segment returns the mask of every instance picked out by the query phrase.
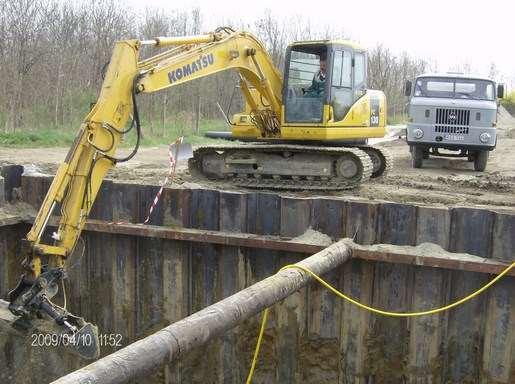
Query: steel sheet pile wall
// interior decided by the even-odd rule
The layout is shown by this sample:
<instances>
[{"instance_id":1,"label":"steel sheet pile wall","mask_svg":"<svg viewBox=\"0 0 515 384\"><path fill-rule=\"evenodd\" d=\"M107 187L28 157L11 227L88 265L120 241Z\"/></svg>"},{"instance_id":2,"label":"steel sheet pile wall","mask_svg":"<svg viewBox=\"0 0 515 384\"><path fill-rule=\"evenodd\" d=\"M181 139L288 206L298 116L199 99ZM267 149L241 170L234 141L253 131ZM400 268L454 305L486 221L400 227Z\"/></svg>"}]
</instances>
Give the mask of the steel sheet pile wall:
<instances>
[{"instance_id":1,"label":"steel sheet pile wall","mask_svg":"<svg viewBox=\"0 0 515 384\"><path fill-rule=\"evenodd\" d=\"M265 337L255 383L515 383L515 278L507 277L486 294L455 310L439 315L408 320L374 316L338 299L317 285L301 290L273 309ZM223 298L274 273L283 265L299 261L304 255L272 251L89 232L85 233L86 247L82 260L80 243L71 261L70 280L67 291L70 309L98 325L102 334L121 334L124 345ZM515 259L515 215L487 210L463 208L438 208L333 198L290 198L272 194L166 189L150 224L295 237L310 227L336 238L354 236L360 244L385 243L405 245L433 242L449 250L510 261ZM436 307L469 293L491 278L484 274L433 268L354 260L346 266L325 276L327 280L355 298L378 307L402 311L410 311ZM249 367L259 324L256 318L147 379L146 383L242 383ZM59 350L17 345L13 337L1 337L0 342L0 382L10 376L13 383L46 382L85 364L73 357L59 354ZM106 181L91 217L115 222L122 221L141 222L158 187L117 184ZM2 294L12 285L19 271L14 259L16 242L27 228L19 225L0 229L0 286ZM47 178L23 177L23 195L28 202L38 206L49 183ZM104 355L114 350L110 347L102 347Z\"/></svg>"}]
</instances>

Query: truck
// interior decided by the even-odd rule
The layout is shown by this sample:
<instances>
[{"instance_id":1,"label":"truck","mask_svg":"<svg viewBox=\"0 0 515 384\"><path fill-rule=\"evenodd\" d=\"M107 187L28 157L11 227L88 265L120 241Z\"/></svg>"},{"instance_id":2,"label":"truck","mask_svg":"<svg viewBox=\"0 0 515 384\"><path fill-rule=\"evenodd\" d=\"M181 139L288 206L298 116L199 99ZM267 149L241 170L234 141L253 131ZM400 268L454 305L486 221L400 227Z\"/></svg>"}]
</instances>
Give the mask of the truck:
<instances>
[{"instance_id":1,"label":"truck","mask_svg":"<svg viewBox=\"0 0 515 384\"><path fill-rule=\"evenodd\" d=\"M502 98L504 94L504 86L496 83L487 77L461 73L447 72L449 73L431 73L420 75L413 81L407 80L405 86L405 95L409 97L408 110L408 122L406 132L407 142L410 148L412 163L413 168L422 168L423 160L433 156L456 157L466 157L469 162L473 162L475 171L485 171L490 151L495 149L497 141L497 114L498 104L497 99Z\"/></svg>"}]
</instances>

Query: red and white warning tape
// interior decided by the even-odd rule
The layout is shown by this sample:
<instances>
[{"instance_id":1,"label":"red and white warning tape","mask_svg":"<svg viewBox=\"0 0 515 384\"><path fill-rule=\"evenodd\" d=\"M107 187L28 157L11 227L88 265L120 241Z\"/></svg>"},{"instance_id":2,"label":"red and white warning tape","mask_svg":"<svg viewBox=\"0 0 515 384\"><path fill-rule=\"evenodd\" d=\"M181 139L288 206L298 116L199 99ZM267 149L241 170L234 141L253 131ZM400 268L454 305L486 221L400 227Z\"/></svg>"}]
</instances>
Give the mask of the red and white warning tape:
<instances>
[{"instance_id":1,"label":"red and white warning tape","mask_svg":"<svg viewBox=\"0 0 515 384\"><path fill-rule=\"evenodd\" d=\"M171 179L172 181L175 174L180 146L183 141L183 137L179 137L175 142L169 145L168 153L169 157L169 171L159 190L154 198L149 210L148 214L146 218L142 224L147 224L150 220L153 211L158 203L164 188ZM175 156L173 152L174 146L176 146L175 151Z\"/></svg>"},{"instance_id":2,"label":"red and white warning tape","mask_svg":"<svg viewBox=\"0 0 515 384\"><path fill-rule=\"evenodd\" d=\"M159 190L153 200L146 218L143 223L139 223L136 225L142 225L147 224L150 220L152 213L157 205L161 196L165 186L172 180L175 174L178 158L180 147L183 141L183 137L181 136L173 143L169 144L168 152L169 158L169 171ZM129 222L123 221L119 221L115 222L110 223L112 224L130 224ZM177 147L174 155L174 146Z\"/></svg>"}]
</instances>

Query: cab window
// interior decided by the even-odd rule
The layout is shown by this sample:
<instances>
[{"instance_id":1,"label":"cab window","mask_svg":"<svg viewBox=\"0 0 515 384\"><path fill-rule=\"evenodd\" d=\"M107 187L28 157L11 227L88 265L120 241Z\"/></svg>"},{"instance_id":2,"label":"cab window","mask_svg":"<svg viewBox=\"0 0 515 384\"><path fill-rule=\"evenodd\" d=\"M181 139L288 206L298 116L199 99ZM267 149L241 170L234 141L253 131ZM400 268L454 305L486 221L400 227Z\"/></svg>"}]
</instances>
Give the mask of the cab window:
<instances>
[{"instance_id":1,"label":"cab window","mask_svg":"<svg viewBox=\"0 0 515 384\"><path fill-rule=\"evenodd\" d=\"M335 87L352 87L351 78L351 66L352 60L350 52L344 51L335 51L333 63L333 68L332 85Z\"/></svg>"},{"instance_id":2,"label":"cab window","mask_svg":"<svg viewBox=\"0 0 515 384\"><path fill-rule=\"evenodd\" d=\"M355 55L354 64L354 88L357 89L364 89L366 85L365 84L365 58L364 54L360 53L356 53Z\"/></svg>"},{"instance_id":3,"label":"cab window","mask_svg":"<svg viewBox=\"0 0 515 384\"><path fill-rule=\"evenodd\" d=\"M343 119L353 103L352 76L352 54L350 51L336 50L333 56L331 91L330 105L333 107L334 120L338 121Z\"/></svg>"},{"instance_id":4,"label":"cab window","mask_svg":"<svg viewBox=\"0 0 515 384\"><path fill-rule=\"evenodd\" d=\"M318 123L322 121L323 113L323 106L326 96L325 65L326 67L326 48L315 50L308 48L300 47L291 51L287 66L287 74L285 96L285 119L287 123ZM324 69L322 72L322 65Z\"/></svg>"}]
</instances>

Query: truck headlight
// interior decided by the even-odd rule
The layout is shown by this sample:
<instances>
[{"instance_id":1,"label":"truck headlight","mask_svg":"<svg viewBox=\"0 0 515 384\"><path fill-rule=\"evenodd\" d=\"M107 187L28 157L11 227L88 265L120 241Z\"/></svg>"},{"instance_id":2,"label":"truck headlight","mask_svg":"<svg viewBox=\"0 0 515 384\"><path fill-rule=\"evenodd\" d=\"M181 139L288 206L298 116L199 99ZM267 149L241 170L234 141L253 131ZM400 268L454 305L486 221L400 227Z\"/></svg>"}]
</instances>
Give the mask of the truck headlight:
<instances>
[{"instance_id":1,"label":"truck headlight","mask_svg":"<svg viewBox=\"0 0 515 384\"><path fill-rule=\"evenodd\" d=\"M480 134L479 139L482 143L488 143L490 140L491 139L491 135L489 134L490 133L484 132Z\"/></svg>"},{"instance_id":2,"label":"truck headlight","mask_svg":"<svg viewBox=\"0 0 515 384\"><path fill-rule=\"evenodd\" d=\"M413 134L415 138L416 139L420 139L422 138L424 134L422 130L418 128L416 129L414 129Z\"/></svg>"}]
</instances>

